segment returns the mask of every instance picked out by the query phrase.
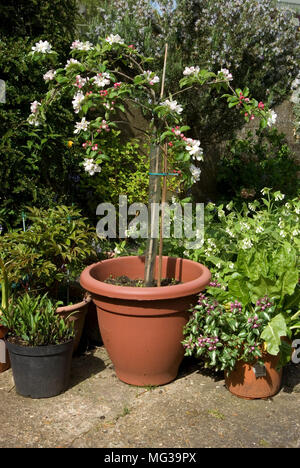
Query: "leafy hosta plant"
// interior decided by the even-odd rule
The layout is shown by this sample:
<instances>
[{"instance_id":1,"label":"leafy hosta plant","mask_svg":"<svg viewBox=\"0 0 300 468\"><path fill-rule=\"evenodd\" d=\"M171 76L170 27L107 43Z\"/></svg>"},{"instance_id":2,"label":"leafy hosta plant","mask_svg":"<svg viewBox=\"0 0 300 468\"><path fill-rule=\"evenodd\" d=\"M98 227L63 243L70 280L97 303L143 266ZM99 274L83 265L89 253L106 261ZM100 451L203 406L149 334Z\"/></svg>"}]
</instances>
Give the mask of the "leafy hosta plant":
<instances>
[{"instance_id":1,"label":"leafy hosta plant","mask_svg":"<svg viewBox=\"0 0 300 468\"><path fill-rule=\"evenodd\" d=\"M11 301L6 309L2 309L1 323L9 329L8 335L8 339L13 341L17 344L28 346L37 346L56 345L68 341L73 338L74 334L73 325L74 322L67 322L56 313L57 304L54 304L46 295L42 296L34 296L27 294L15 300Z\"/></svg>"},{"instance_id":2,"label":"leafy hosta plant","mask_svg":"<svg viewBox=\"0 0 300 468\"><path fill-rule=\"evenodd\" d=\"M180 173L182 182L189 186L200 179L200 169L195 165L204 158L200 141L186 136L189 129L181 119L183 108L177 96L185 90L206 86L213 88L220 93L225 90L223 97L227 99L228 106L239 110L246 120L258 117L262 129L275 121L275 113L264 104L251 97L249 89L232 88L230 84L233 78L229 71L223 67L217 73L193 65L184 69L179 85L183 89L166 97L164 93L164 79L167 63L167 45L165 49L165 58L163 71L151 71L152 59L142 55L131 45L126 45L118 34L109 34L105 39L101 39L95 46L88 41L77 40L72 43L70 59L64 64L60 63L56 69L52 68L45 73L44 78L49 83L49 90L41 101L34 101L31 105L31 114L28 120L31 125L38 126L45 121L49 107L53 102L62 98L69 98L72 103L76 119L71 142L78 151L78 158L84 170L92 176L101 171L102 165L113 159L114 155L105 153L106 142L112 129L129 125L128 112L142 112L148 122L148 129L142 130L149 148L149 211L148 240L145 265L145 283L147 287L153 284L154 265L159 242L149 235L154 231L152 211L154 204L164 201L163 196L166 190L161 191L161 176L164 175L164 189L167 175ZM44 41L34 46L31 54L33 61L51 57L54 63L57 56L48 42ZM133 126L139 125L134 121Z\"/></svg>"}]
</instances>

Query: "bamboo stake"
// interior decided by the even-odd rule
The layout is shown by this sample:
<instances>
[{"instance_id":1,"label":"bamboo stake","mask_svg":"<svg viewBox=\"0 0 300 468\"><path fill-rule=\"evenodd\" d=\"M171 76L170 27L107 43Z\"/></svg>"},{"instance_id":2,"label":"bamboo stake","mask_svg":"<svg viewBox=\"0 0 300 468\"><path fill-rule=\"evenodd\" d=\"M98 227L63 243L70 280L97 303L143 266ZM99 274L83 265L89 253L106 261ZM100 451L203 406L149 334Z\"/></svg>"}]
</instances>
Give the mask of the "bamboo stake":
<instances>
[{"instance_id":1,"label":"bamboo stake","mask_svg":"<svg viewBox=\"0 0 300 468\"><path fill-rule=\"evenodd\" d=\"M163 235L165 204L166 200L167 188L167 176L165 175L164 174L163 183L162 195L161 206L160 230L159 252L158 269L158 271L157 286L161 286L162 272L162 265L163 243ZM164 166L163 172L167 174L167 147L165 144L163 155L164 154L163 160L164 162L163 168Z\"/></svg>"},{"instance_id":2,"label":"bamboo stake","mask_svg":"<svg viewBox=\"0 0 300 468\"><path fill-rule=\"evenodd\" d=\"M163 243L163 232L164 212L167 190L167 176L168 175L164 175L163 180L163 185L161 203L160 231L159 249L158 270L157 282L157 286L161 286L162 272L162 265ZM168 45L166 42L165 46L165 50L162 82L160 98L162 99L164 92L165 77L167 60L168 50ZM165 143L163 154L163 172L166 174L167 172L167 146Z\"/></svg>"},{"instance_id":3,"label":"bamboo stake","mask_svg":"<svg viewBox=\"0 0 300 468\"><path fill-rule=\"evenodd\" d=\"M158 238L152 238L152 233L155 231L154 226L156 215L155 210L157 206L161 201L160 197L161 191L160 175L150 175L149 186L149 222L147 249L145 261L145 270L144 281L146 287L153 286L154 271L157 252L158 242ZM150 155L150 172L156 174L160 172L161 161L160 160L160 145L157 144L151 148ZM165 47L164 62L161 87L160 95L160 99L162 99L164 93L164 89L167 55L168 46L166 43Z\"/></svg>"},{"instance_id":4,"label":"bamboo stake","mask_svg":"<svg viewBox=\"0 0 300 468\"><path fill-rule=\"evenodd\" d=\"M150 175L149 184L149 209L148 232L147 248L145 262L145 274L144 278L145 286L149 287L153 286L155 262L157 252L158 240L156 237L152 237L155 233L154 225L157 213L156 212L160 202L161 187L160 180L160 176L156 175ZM159 155L160 149L158 145L152 145L150 151L150 172L156 174L160 172L160 160Z\"/></svg>"}]
</instances>

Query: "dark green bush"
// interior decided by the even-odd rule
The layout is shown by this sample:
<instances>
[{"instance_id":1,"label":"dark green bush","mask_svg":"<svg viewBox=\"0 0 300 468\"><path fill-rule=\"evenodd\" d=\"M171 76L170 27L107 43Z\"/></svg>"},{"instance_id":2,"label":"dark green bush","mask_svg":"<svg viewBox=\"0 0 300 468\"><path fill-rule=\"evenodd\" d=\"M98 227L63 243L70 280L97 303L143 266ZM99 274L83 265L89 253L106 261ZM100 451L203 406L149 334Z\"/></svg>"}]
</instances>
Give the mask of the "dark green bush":
<instances>
[{"instance_id":1,"label":"dark green bush","mask_svg":"<svg viewBox=\"0 0 300 468\"><path fill-rule=\"evenodd\" d=\"M262 197L261 190L265 187L270 187L275 191L280 191L290 198L296 197L299 189L299 181L297 177L297 166L293 154L286 141L284 134L278 132L276 128L271 130L257 131L255 136L250 130L246 138L242 139L234 139L229 142L220 160L218 170L218 188L221 199L230 200L234 198L245 199L245 198L254 199Z\"/></svg>"},{"instance_id":2,"label":"dark green bush","mask_svg":"<svg viewBox=\"0 0 300 468\"><path fill-rule=\"evenodd\" d=\"M52 67L48 57L41 66L28 55L32 46L41 39L51 41L59 52L61 61L67 54L71 43L75 36L76 6L74 0L56 1L32 1L0 2L0 79L5 80L6 90L5 102L0 104L0 220L8 225L18 223L22 209L27 205L46 207L53 206L56 202L70 202L69 188L72 182L68 178L74 164L78 165L70 156L66 143L70 119L70 115L66 102L53 109L53 114L47 127L42 131L28 125L27 120L30 113L30 103L37 99L46 90L43 75ZM34 139L30 133L34 133L38 137Z\"/></svg>"},{"instance_id":3,"label":"dark green bush","mask_svg":"<svg viewBox=\"0 0 300 468\"><path fill-rule=\"evenodd\" d=\"M65 286L76 279L86 265L98 259L96 251L98 243L98 239L94 228L90 226L88 221L79 210L73 207L60 206L45 210L45 209L32 208L27 211L26 224L26 230L16 230L0 235L0 251L2 259L7 266L8 278L11 284L14 283L18 292L30 291L37 294L49 292L50 297L58 298L60 284Z\"/></svg>"},{"instance_id":4,"label":"dark green bush","mask_svg":"<svg viewBox=\"0 0 300 468\"><path fill-rule=\"evenodd\" d=\"M66 53L74 37L78 17L76 0L4 0L0 0L0 32L2 37L41 39L46 40L56 44L56 50L60 53Z\"/></svg>"}]
</instances>

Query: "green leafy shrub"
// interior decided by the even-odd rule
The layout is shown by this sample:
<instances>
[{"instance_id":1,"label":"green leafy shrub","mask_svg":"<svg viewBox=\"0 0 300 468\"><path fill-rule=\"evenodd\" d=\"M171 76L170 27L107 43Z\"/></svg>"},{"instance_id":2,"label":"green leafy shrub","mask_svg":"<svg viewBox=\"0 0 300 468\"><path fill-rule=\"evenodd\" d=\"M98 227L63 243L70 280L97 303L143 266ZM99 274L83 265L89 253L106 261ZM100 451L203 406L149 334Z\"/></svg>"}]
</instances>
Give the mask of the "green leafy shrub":
<instances>
[{"instance_id":1,"label":"green leafy shrub","mask_svg":"<svg viewBox=\"0 0 300 468\"><path fill-rule=\"evenodd\" d=\"M74 36L76 25L78 18L76 0L53 0L49 1L39 0L7 0L0 4L0 28L1 36L25 38L39 38L51 40L56 43L60 53L67 50Z\"/></svg>"},{"instance_id":2,"label":"green leafy shrub","mask_svg":"<svg viewBox=\"0 0 300 468\"><path fill-rule=\"evenodd\" d=\"M199 301L185 330L185 344L187 356L193 354L204 359L208 367L224 370L232 370L239 359L251 362L262 357L264 352L274 355L279 354L282 366L288 361L291 355L291 348L280 338L284 336L291 339L299 334L300 325L299 316L300 287L299 282L299 224L300 206L298 198L284 203L284 195L278 191L273 193L266 187L262 191L263 200L244 204L241 210L236 209L233 202L216 207L212 202L206 208L204 245L199 249L184 252L189 258L205 263L211 270L213 279L207 288L205 295L201 295Z\"/></svg>"},{"instance_id":3,"label":"green leafy shrub","mask_svg":"<svg viewBox=\"0 0 300 468\"><path fill-rule=\"evenodd\" d=\"M5 326L9 329L8 338L14 340L17 344L21 344L27 346L41 346L54 345L69 341L74 335L74 323L66 321L56 313L57 304L54 304L46 295L34 297L26 293L25 295L10 303L8 309L2 310L1 319L1 324Z\"/></svg>"},{"instance_id":4,"label":"green leafy shrub","mask_svg":"<svg viewBox=\"0 0 300 468\"><path fill-rule=\"evenodd\" d=\"M237 300L246 308L251 308L256 302L265 296L271 297L279 312L283 313L287 324L299 306L300 288L298 284L299 274L299 228L300 204L298 199L285 200L285 195L278 191L274 192L265 187L262 191L262 200L246 203L241 208L230 202L226 206L210 203L205 207L204 220L204 231L199 233L198 238L203 240L201 248L187 249L189 239L170 239L166 246L169 255L182 255L195 261L203 263L211 270L213 279L209 291L221 304Z\"/></svg>"},{"instance_id":5,"label":"green leafy shrub","mask_svg":"<svg viewBox=\"0 0 300 468\"><path fill-rule=\"evenodd\" d=\"M45 83L41 78L51 67L51 60L48 56L41 64L32 61L28 54L35 42L46 39L54 40L60 59L64 59L75 33L76 13L76 2L71 0L48 2L19 0L15 2L9 1L0 6L0 79L4 80L6 89L5 102L0 102L0 216L6 225L14 225L18 223L22 209L28 204L47 208L58 203L71 203L69 175L74 164L66 145L66 137L70 116L65 103L53 109L53 113L43 133L29 127L27 120L30 110L30 105L45 88ZM31 137L36 134L35 142Z\"/></svg>"},{"instance_id":6,"label":"green leafy shrub","mask_svg":"<svg viewBox=\"0 0 300 468\"><path fill-rule=\"evenodd\" d=\"M119 195L127 195L128 204L147 200L148 194L148 183L149 161L145 153L139 140L132 138L126 139L116 130L112 130L109 135L109 139L102 139L101 150L110 157L110 161L107 161L100 172L91 177L86 173L80 167L74 168L74 197L88 215L90 219L95 219L96 208L99 203L104 202L109 202L117 206L119 202ZM76 147L73 151L77 151Z\"/></svg>"},{"instance_id":7,"label":"green leafy shrub","mask_svg":"<svg viewBox=\"0 0 300 468\"><path fill-rule=\"evenodd\" d=\"M57 298L60 283L72 282L76 279L86 264L97 258L98 240L95 230L89 224L87 218L82 217L81 211L74 207L58 206L47 210L35 208L28 209L26 222L28 230L24 231L18 230L7 232L0 237L0 246L1 256L7 267L9 280L22 290L29 290L35 293L49 291L51 296Z\"/></svg>"}]
</instances>

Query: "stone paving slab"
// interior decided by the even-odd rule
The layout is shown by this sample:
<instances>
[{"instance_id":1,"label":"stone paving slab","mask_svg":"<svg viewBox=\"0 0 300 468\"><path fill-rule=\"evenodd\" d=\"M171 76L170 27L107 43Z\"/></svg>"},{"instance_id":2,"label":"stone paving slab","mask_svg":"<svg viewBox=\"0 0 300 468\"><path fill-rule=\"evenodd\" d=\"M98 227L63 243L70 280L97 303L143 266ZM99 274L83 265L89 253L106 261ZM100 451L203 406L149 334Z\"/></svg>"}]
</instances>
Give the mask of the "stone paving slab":
<instances>
[{"instance_id":1,"label":"stone paving slab","mask_svg":"<svg viewBox=\"0 0 300 468\"><path fill-rule=\"evenodd\" d=\"M273 447L300 448L300 365L290 364L285 370L282 390L274 397L266 400L243 400L232 395L225 387L222 375L215 375L203 370L198 362L190 358L184 360L176 380L164 386L143 388L125 384L117 378L113 367L104 347L100 346L79 357L73 357L70 386L66 392L56 397L38 400L22 397L16 393L11 369L0 375L1 422L0 435L0 447L25 448L76 448L193 448L216 447L247 447L256 448Z\"/></svg>"}]
</instances>

